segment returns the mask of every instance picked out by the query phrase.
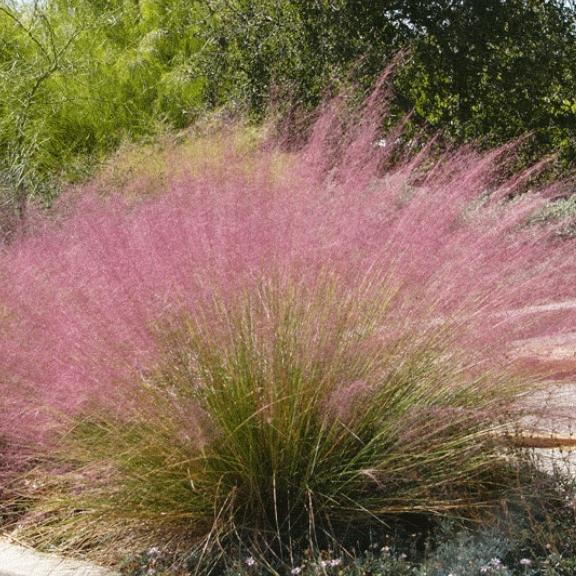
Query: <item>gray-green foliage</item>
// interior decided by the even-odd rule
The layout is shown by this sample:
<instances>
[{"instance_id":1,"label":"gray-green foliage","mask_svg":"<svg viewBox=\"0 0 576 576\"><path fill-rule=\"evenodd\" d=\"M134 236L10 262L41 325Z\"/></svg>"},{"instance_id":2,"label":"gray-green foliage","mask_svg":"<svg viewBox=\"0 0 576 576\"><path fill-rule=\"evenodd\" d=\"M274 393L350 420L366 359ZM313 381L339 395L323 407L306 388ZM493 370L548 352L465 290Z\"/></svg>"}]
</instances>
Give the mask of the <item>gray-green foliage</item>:
<instances>
[{"instance_id":1,"label":"gray-green foliage","mask_svg":"<svg viewBox=\"0 0 576 576\"><path fill-rule=\"evenodd\" d=\"M536 214L532 221L536 223L544 223L553 224L558 226L558 234L561 236L572 237L576 237L576 195L571 195L548 201L544 207Z\"/></svg>"}]
</instances>

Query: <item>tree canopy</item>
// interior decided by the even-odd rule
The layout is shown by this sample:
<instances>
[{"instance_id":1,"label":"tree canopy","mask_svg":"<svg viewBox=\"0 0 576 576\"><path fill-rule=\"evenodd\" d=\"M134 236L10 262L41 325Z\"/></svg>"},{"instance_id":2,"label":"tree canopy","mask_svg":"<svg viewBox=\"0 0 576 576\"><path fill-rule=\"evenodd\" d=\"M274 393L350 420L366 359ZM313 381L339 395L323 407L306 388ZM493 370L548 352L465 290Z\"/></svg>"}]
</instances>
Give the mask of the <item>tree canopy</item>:
<instances>
[{"instance_id":1,"label":"tree canopy","mask_svg":"<svg viewBox=\"0 0 576 576\"><path fill-rule=\"evenodd\" d=\"M454 141L495 145L528 133L534 134L525 152L525 163L549 153L559 154L561 170L569 169L576 149L576 10L572 2L557 0L393 0L370 2L351 0L51 0L20 4L0 0L0 185L7 203L23 214L27 198L37 196L49 201L61 184L84 177L97 160L127 139L143 139L160 131L186 127L203 111L226 104L241 108L262 116L272 100L285 106L315 106L326 93L351 83L363 89L369 86L401 49L406 53L394 75L392 107L400 114L411 112L413 122L441 131Z\"/></svg>"}]
</instances>

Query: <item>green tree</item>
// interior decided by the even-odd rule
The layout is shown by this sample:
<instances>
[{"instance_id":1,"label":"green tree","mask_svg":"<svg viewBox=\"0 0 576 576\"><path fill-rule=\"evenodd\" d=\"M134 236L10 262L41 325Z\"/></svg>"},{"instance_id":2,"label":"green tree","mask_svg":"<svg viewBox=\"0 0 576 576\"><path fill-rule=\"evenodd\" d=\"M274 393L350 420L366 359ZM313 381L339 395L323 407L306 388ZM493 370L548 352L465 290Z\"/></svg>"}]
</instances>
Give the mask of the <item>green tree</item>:
<instances>
[{"instance_id":1,"label":"green tree","mask_svg":"<svg viewBox=\"0 0 576 576\"><path fill-rule=\"evenodd\" d=\"M531 131L535 132L534 151L548 152L559 149L573 157L576 141L573 136L576 125L576 114L565 105L572 101L576 86L576 14L574 7L562 2L537 0L485 0L481 2L462 0L458 2L415 2L406 4L404 17L409 18L420 34L415 43L414 56L397 86L405 107L413 107L420 116L435 126L446 129L459 140L483 139L490 146Z\"/></svg>"},{"instance_id":2,"label":"green tree","mask_svg":"<svg viewBox=\"0 0 576 576\"><path fill-rule=\"evenodd\" d=\"M273 91L298 103L317 104L327 89L351 78L363 88L370 85L400 49L405 49L409 55L398 71L394 88L396 109L401 113L414 112L414 120L439 129L457 141L481 140L487 145L495 145L529 132L535 133L525 161L542 154L561 151L566 166L573 159L576 148L574 133L576 121L576 10L573 4L560 0L394 0L374 2L359 0L206 0L216 16L203 31L212 50L207 60L209 68L219 71L209 79L215 83L211 92L223 100L239 98L247 102L251 109L261 113Z\"/></svg>"},{"instance_id":3,"label":"green tree","mask_svg":"<svg viewBox=\"0 0 576 576\"><path fill-rule=\"evenodd\" d=\"M15 212L20 220L24 221L28 199L35 197L47 202L60 190L60 183L83 178L101 157L116 147L122 140L144 138L167 128L180 128L190 123L202 105L203 81L194 58L200 42L196 31L207 11L199 3L176 0L51 0L19 7L0 1L0 180L6 201L4 210Z\"/></svg>"},{"instance_id":4,"label":"green tree","mask_svg":"<svg viewBox=\"0 0 576 576\"><path fill-rule=\"evenodd\" d=\"M73 73L74 67L69 58L71 48L81 32L80 28L72 28L64 32L56 27L36 3L27 13L19 14L15 8L0 4L0 31L3 48L0 57L0 166L3 188L13 191L10 200L22 221L25 216L27 200L37 189L36 173L41 169L42 161L34 161L42 145L40 132L36 123L39 108L45 104L47 84L56 75L68 75Z\"/></svg>"}]
</instances>

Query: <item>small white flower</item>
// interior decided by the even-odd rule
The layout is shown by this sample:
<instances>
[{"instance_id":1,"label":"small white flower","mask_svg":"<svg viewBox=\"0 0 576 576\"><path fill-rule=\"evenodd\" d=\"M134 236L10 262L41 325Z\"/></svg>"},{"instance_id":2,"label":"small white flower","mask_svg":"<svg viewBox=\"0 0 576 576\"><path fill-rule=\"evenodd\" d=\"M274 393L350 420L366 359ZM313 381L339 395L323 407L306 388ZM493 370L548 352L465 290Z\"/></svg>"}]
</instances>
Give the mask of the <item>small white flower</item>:
<instances>
[{"instance_id":1,"label":"small white flower","mask_svg":"<svg viewBox=\"0 0 576 576\"><path fill-rule=\"evenodd\" d=\"M250 567L257 565L255 559L251 556L249 556L249 557L245 559L245 564Z\"/></svg>"},{"instance_id":2,"label":"small white flower","mask_svg":"<svg viewBox=\"0 0 576 576\"><path fill-rule=\"evenodd\" d=\"M159 548L157 547L151 547L148 551L148 556L153 557L157 557L161 555L161 552Z\"/></svg>"},{"instance_id":3,"label":"small white flower","mask_svg":"<svg viewBox=\"0 0 576 576\"><path fill-rule=\"evenodd\" d=\"M504 568L505 568L502 562L499 558L493 558L485 565L480 568L480 574L490 574L501 573Z\"/></svg>"},{"instance_id":4,"label":"small white flower","mask_svg":"<svg viewBox=\"0 0 576 576\"><path fill-rule=\"evenodd\" d=\"M302 568L300 567L293 567L291 571L291 575L295 576L299 575L302 571Z\"/></svg>"},{"instance_id":5,"label":"small white flower","mask_svg":"<svg viewBox=\"0 0 576 576\"><path fill-rule=\"evenodd\" d=\"M341 564L342 560L339 558L337 559L333 559L329 561L328 565L331 567L335 567Z\"/></svg>"},{"instance_id":6,"label":"small white flower","mask_svg":"<svg viewBox=\"0 0 576 576\"><path fill-rule=\"evenodd\" d=\"M518 562L523 566L530 566L532 563L533 562L529 559L527 558L523 558Z\"/></svg>"}]
</instances>

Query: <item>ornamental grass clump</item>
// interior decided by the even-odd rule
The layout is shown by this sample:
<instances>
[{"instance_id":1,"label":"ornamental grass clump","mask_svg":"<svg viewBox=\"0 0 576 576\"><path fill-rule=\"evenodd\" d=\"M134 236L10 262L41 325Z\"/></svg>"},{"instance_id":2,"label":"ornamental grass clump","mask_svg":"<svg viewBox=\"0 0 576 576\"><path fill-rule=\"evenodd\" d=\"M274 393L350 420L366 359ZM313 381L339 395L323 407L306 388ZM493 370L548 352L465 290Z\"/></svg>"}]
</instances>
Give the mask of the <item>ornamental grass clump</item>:
<instances>
[{"instance_id":1,"label":"ornamental grass clump","mask_svg":"<svg viewBox=\"0 0 576 576\"><path fill-rule=\"evenodd\" d=\"M505 481L507 461L497 437L511 421L510 402L518 392L517 382L509 374L481 368L456 350L450 321L414 332L410 323L402 327L395 316L396 287L370 279L356 287L343 287L337 278L327 277L307 284L284 279L261 281L253 289L230 300L217 298L195 311L178 314L158 327L159 353L157 365L142 374L131 390L138 400L124 403L122 414L114 415L98 406L73 421L52 459L65 471L47 480L36 511L45 515L50 537L68 541L117 542L124 536L150 545L169 542L205 548L238 544L279 551L289 546L334 542L349 529L363 530L401 514L467 512L488 502Z\"/></svg>"},{"instance_id":2,"label":"ornamental grass clump","mask_svg":"<svg viewBox=\"0 0 576 576\"><path fill-rule=\"evenodd\" d=\"M269 139L241 150L225 145L229 129L219 133L217 162L198 163L175 153L162 180L165 189L143 194L97 196L89 186L63 215L0 253L0 369L2 376L0 434L21 453L17 464L10 459L7 470L38 464L19 488L31 510L25 532L33 541L72 550L167 543L206 550L235 539L278 552L296 542L326 539L404 514L464 514L491 502L507 479L507 432L512 432L528 408L524 399L558 370L548 362L525 359L522 342L571 331L576 323L576 257L573 242L557 236L558 224L535 225L532 217L560 187L516 196L530 174L494 179L513 146L480 156L469 149L447 152L439 158L398 132L381 139L381 88L350 118L343 103L334 103L321 110L307 141L295 150ZM565 361L561 376L574 377L576 366Z\"/></svg>"}]
</instances>

